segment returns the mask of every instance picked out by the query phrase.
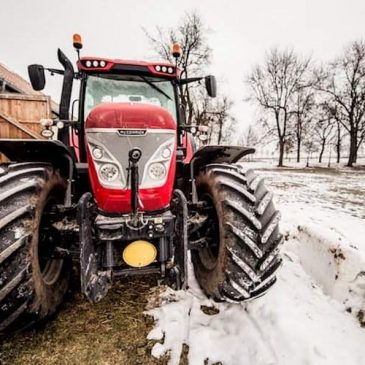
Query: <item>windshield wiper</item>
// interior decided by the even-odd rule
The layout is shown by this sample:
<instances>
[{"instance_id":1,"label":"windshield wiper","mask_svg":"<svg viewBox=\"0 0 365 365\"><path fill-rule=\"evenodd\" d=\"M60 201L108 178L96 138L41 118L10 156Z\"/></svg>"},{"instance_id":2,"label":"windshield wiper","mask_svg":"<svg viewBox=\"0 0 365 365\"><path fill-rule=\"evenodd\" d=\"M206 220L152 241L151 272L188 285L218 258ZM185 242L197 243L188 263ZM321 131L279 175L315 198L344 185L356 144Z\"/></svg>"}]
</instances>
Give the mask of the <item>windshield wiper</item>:
<instances>
[{"instance_id":1,"label":"windshield wiper","mask_svg":"<svg viewBox=\"0 0 365 365\"><path fill-rule=\"evenodd\" d=\"M144 77L140 75L139 76L140 78L155 90L162 94L170 100L172 100L170 96L157 86L155 85L150 81Z\"/></svg>"}]
</instances>

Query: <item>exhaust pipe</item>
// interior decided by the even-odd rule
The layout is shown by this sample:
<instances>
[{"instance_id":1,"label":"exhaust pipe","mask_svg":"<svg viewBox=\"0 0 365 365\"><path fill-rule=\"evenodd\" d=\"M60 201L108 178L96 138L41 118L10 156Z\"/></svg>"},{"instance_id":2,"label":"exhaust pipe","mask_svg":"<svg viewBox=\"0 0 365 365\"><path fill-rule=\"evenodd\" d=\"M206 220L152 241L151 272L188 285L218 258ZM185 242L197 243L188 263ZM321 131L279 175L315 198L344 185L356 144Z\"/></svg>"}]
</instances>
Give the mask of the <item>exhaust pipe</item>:
<instances>
[{"instance_id":1,"label":"exhaust pipe","mask_svg":"<svg viewBox=\"0 0 365 365\"><path fill-rule=\"evenodd\" d=\"M64 69L64 75L60 103L59 116L61 120L69 120L69 112L72 90L74 75L74 69L71 62L63 52L58 48L58 60L62 65ZM66 127L59 130L59 140L68 146L69 144L69 129L70 128Z\"/></svg>"}]
</instances>

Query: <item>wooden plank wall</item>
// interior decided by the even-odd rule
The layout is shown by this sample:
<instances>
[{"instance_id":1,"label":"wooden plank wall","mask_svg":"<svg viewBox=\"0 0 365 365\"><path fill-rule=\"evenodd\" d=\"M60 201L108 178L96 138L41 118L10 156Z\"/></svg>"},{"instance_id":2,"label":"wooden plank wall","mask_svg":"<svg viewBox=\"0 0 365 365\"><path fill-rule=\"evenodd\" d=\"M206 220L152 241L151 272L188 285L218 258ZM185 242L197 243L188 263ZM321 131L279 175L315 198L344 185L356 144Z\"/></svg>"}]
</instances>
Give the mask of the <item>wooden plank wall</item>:
<instances>
[{"instance_id":1,"label":"wooden plank wall","mask_svg":"<svg viewBox=\"0 0 365 365\"><path fill-rule=\"evenodd\" d=\"M0 94L0 138L30 139L35 138L42 138L40 134L41 130L40 120L46 118L51 118L51 102L50 97L41 95L35 95L9 94ZM5 161L5 157L0 155L0 162Z\"/></svg>"}]
</instances>

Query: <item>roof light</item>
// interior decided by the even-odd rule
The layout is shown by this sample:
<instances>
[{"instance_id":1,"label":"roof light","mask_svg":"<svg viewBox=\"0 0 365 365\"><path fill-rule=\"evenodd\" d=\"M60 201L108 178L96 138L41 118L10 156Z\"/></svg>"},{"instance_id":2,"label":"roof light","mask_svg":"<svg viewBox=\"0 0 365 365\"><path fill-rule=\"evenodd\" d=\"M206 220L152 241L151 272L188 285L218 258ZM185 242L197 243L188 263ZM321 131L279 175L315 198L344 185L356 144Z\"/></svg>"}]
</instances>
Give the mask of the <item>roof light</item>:
<instances>
[{"instance_id":1,"label":"roof light","mask_svg":"<svg viewBox=\"0 0 365 365\"><path fill-rule=\"evenodd\" d=\"M85 63L87 67L91 67L92 65L91 61L89 60L85 62Z\"/></svg>"},{"instance_id":2,"label":"roof light","mask_svg":"<svg viewBox=\"0 0 365 365\"><path fill-rule=\"evenodd\" d=\"M100 60L100 65L101 67L105 67L106 66L106 62L102 60L101 62Z\"/></svg>"},{"instance_id":3,"label":"roof light","mask_svg":"<svg viewBox=\"0 0 365 365\"><path fill-rule=\"evenodd\" d=\"M80 35L78 34L73 34L73 44L74 48L78 50L82 48L83 44L82 46L82 39Z\"/></svg>"},{"instance_id":4,"label":"roof light","mask_svg":"<svg viewBox=\"0 0 365 365\"><path fill-rule=\"evenodd\" d=\"M171 67L168 68L168 73L172 74L173 72L173 68Z\"/></svg>"},{"instance_id":5,"label":"roof light","mask_svg":"<svg viewBox=\"0 0 365 365\"><path fill-rule=\"evenodd\" d=\"M93 67L98 67L99 66L99 62L96 60L94 60L93 63Z\"/></svg>"},{"instance_id":6,"label":"roof light","mask_svg":"<svg viewBox=\"0 0 365 365\"><path fill-rule=\"evenodd\" d=\"M162 66L162 72L167 72L167 67L166 66Z\"/></svg>"},{"instance_id":7,"label":"roof light","mask_svg":"<svg viewBox=\"0 0 365 365\"><path fill-rule=\"evenodd\" d=\"M179 43L175 42L174 44L173 42L172 49L172 54L174 58L178 58L180 57L182 52L181 47Z\"/></svg>"},{"instance_id":8,"label":"roof light","mask_svg":"<svg viewBox=\"0 0 365 365\"><path fill-rule=\"evenodd\" d=\"M162 71L161 70L161 68L158 64L156 67L155 65L155 70L158 72Z\"/></svg>"}]
</instances>

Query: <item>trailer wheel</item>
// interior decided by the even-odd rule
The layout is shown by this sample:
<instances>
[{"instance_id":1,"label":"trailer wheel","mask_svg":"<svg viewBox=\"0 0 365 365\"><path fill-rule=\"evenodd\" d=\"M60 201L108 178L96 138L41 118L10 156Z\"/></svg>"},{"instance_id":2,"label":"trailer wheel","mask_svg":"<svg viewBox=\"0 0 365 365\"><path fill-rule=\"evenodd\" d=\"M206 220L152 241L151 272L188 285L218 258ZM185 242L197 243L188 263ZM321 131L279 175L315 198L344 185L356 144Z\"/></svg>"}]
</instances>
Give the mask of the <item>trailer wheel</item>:
<instances>
[{"instance_id":1,"label":"trailer wheel","mask_svg":"<svg viewBox=\"0 0 365 365\"><path fill-rule=\"evenodd\" d=\"M261 178L256 175L250 170L245 173L239 165L217 164L207 165L205 170L196 179L199 200L205 202L205 214L208 218L202 226L189 237L190 242L200 243L200 248L192 251L192 260L197 280L206 294L217 301L232 301L237 302L251 299L265 293L276 281L275 274L281 263L278 246L282 241L282 236L279 232L278 225L280 214L274 207L272 200L272 195L266 188Z\"/></svg>"},{"instance_id":2,"label":"trailer wheel","mask_svg":"<svg viewBox=\"0 0 365 365\"><path fill-rule=\"evenodd\" d=\"M0 172L0 332L10 332L24 328L55 313L67 290L72 261L68 259L55 258L53 250L57 244L57 230L52 227L47 214L55 204L62 204L66 188L66 181L49 164L29 163L18 163L20 164L1 165Z\"/></svg>"}]
</instances>

